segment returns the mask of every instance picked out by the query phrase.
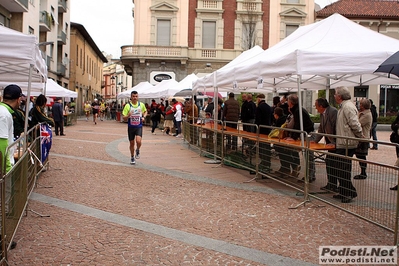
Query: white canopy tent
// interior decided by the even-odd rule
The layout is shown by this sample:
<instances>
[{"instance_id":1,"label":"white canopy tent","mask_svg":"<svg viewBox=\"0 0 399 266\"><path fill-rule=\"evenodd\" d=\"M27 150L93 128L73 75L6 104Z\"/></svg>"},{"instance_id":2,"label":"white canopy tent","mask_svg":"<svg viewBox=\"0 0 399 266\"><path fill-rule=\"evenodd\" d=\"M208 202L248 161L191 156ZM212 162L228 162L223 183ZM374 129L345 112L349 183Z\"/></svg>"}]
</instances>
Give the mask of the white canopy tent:
<instances>
[{"instance_id":1,"label":"white canopy tent","mask_svg":"<svg viewBox=\"0 0 399 266\"><path fill-rule=\"evenodd\" d=\"M45 90L43 93L45 96L54 97L59 97L66 98L64 97L71 98L77 98L78 94L79 93L64 88L51 79L47 79ZM33 96L37 96L41 94L43 92L37 91L32 91L31 95Z\"/></svg>"},{"instance_id":2,"label":"white canopy tent","mask_svg":"<svg viewBox=\"0 0 399 266\"><path fill-rule=\"evenodd\" d=\"M155 86L153 85L147 81L144 81L137 84L137 85L130 89L126 91L119 93L118 93L117 97L118 101L120 99L129 98L131 97L131 93L132 91L136 91L139 93L145 92L145 91L149 90ZM141 97L140 93L139 96Z\"/></svg>"},{"instance_id":3,"label":"white canopy tent","mask_svg":"<svg viewBox=\"0 0 399 266\"><path fill-rule=\"evenodd\" d=\"M274 46L255 56L226 68L218 70L213 73L213 87L201 86L201 78L195 85L194 90L211 90L244 91L249 90L257 92L268 90L274 92L292 90L298 91L299 97L301 97L301 89L311 89L315 90L332 88L340 86L350 86L399 83L399 79L390 79L385 75L374 73L375 69L386 59L398 50L399 41L366 28L338 14L334 14L324 20L305 26L299 27L296 31ZM302 109L302 104L299 100L299 108ZM303 130L303 123L301 122L301 130ZM302 122L302 112L300 118Z\"/></svg>"},{"instance_id":4,"label":"white canopy tent","mask_svg":"<svg viewBox=\"0 0 399 266\"><path fill-rule=\"evenodd\" d=\"M172 79L168 79L170 80L163 80L158 84L149 89L148 89L144 92L139 92L139 98L167 98L174 95L178 90L176 88L178 84L177 80Z\"/></svg>"},{"instance_id":5,"label":"white canopy tent","mask_svg":"<svg viewBox=\"0 0 399 266\"><path fill-rule=\"evenodd\" d=\"M18 84L22 89L27 91L27 97L29 101L31 91L36 90L43 91L43 84L47 78L47 67L45 62L41 55L36 37L33 35L27 35L2 26L0 26L0 88L3 88L10 84ZM27 135L28 119L25 119L24 134ZM27 118L29 109L27 108L25 115ZM24 148L26 149L27 142L24 142Z\"/></svg>"},{"instance_id":6,"label":"white canopy tent","mask_svg":"<svg viewBox=\"0 0 399 266\"><path fill-rule=\"evenodd\" d=\"M177 92L188 89L192 89L193 85L193 84L198 78L193 72L192 74L188 75L183 79L179 82L175 88L177 91Z\"/></svg>"},{"instance_id":7,"label":"white canopy tent","mask_svg":"<svg viewBox=\"0 0 399 266\"><path fill-rule=\"evenodd\" d=\"M229 90L248 90L267 89L272 91L292 89L323 89L331 87L398 83L399 79L390 79L384 74L374 73L375 69L387 58L398 50L399 41L366 28L338 14L335 14L323 20L306 26L300 27L292 34L274 46L253 57L227 68L214 71L214 87ZM195 89L201 89L201 78L195 85ZM214 89L206 87L207 91Z\"/></svg>"},{"instance_id":8,"label":"white canopy tent","mask_svg":"<svg viewBox=\"0 0 399 266\"><path fill-rule=\"evenodd\" d=\"M202 88L205 91L210 89L208 88L213 88L214 84L214 79L218 72L225 71L243 63L247 61L256 57L264 51L260 46L254 46L254 47L242 53L223 67L216 71L206 75L204 77L198 78L195 82L194 80L193 88L195 92L195 93L200 92ZM229 83L230 87L225 89L230 89L232 83ZM220 90L224 90L224 88L219 88Z\"/></svg>"},{"instance_id":9,"label":"white canopy tent","mask_svg":"<svg viewBox=\"0 0 399 266\"><path fill-rule=\"evenodd\" d=\"M2 26L0 26L0 89L10 84L16 84L26 91L29 89L41 91L43 90L43 84L47 78L47 67L45 62L41 55L36 37L33 35L24 34Z\"/></svg>"}]
</instances>

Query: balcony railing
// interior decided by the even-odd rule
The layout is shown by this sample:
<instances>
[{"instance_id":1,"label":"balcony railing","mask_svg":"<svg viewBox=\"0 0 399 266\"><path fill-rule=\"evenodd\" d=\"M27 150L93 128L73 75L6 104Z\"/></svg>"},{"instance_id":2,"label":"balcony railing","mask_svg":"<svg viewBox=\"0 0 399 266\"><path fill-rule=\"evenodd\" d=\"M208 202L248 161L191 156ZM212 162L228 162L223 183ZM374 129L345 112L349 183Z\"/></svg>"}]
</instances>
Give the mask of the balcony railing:
<instances>
[{"instance_id":1,"label":"balcony railing","mask_svg":"<svg viewBox=\"0 0 399 266\"><path fill-rule=\"evenodd\" d=\"M40 14L40 18L39 22L40 26L40 30L41 32L46 31L50 31L51 29L51 17L47 11L41 11Z\"/></svg>"},{"instance_id":2,"label":"balcony railing","mask_svg":"<svg viewBox=\"0 0 399 266\"><path fill-rule=\"evenodd\" d=\"M185 47L181 47L159 46L125 46L123 49L122 53L126 52L124 53L131 55L136 55L152 57L170 57L174 58L179 57L186 57L187 55L187 48Z\"/></svg>"},{"instance_id":3,"label":"balcony railing","mask_svg":"<svg viewBox=\"0 0 399 266\"><path fill-rule=\"evenodd\" d=\"M222 9L222 2L217 0L203 0L198 2L198 7L201 9Z\"/></svg>"},{"instance_id":4,"label":"balcony railing","mask_svg":"<svg viewBox=\"0 0 399 266\"><path fill-rule=\"evenodd\" d=\"M26 12L30 11L29 10L28 0L10 0L4 1L0 1L0 5L4 8L10 12L21 13Z\"/></svg>"},{"instance_id":5,"label":"balcony railing","mask_svg":"<svg viewBox=\"0 0 399 266\"><path fill-rule=\"evenodd\" d=\"M66 0L58 0L58 9L59 13L63 13L67 12L67 4Z\"/></svg>"},{"instance_id":6,"label":"balcony railing","mask_svg":"<svg viewBox=\"0 0 399 266\"><path fill-rule=\"evenodd\" d=\"M51 60L52 59L51 56L46 56L46 60L47 70L50 70Z\"/></svg>"},{"instance_id":7,"label":"balcony railing","mask_svg":"<svg viewBox=\"0 0 399 266\"><path fill-rule=\"evenodd\" d=\"M243 14L252 15L250 14L256 15L254 14L259 14L259 12L262 12L262 2L247 2L243 1L245 2L237 2L237 12Z\"/></svg>"},{"instance_id":8,"label":"balcony railing","mask_svg":"<svg viewBox=\"0 0 399 266\"><path fill-rule=\"evenodd\" d=\"M62 75L60 76L65 76L66 74L66 66L61 63L58 63L57 66L57 74Z\"/></svg>"},{"instance_id":9,"label":"balcony railing","mask_svg":"<svg viewBox=\"0 0 399 266\"><path fill-rule=\"evenodd\" d=\"M18 0L15 2L18 2L27 9L28 9L28 0Z\"/></svg>"},{"instance_id":10,"label":"balcony railing","mask_svg":"<svg viewBox=\"0 0 399 266\"><path fill-rule=\"evenodd\" d=\"M62 44L65 45L66 43L66 33L64 31L60 30L58 33L58 38L57 36L58 44Z\"/></svg>"},{"instance_id":11,"label":"balcony railing","mask_svg":"<svg viewBox=\"0 0 399 266\"><path fill-rule=\"evenodd\" d=\"M189 49L186 47L175 47L153 46L141 46L136 45L132 46L122 46L122 57L126 59L139 59L144 62L146 58L147 59L152 59L156 58L161 59L178 59L182 60L199 59L208 59L227 60L229 61L237 57L242 51L240 50L213 49L207 49L197 48Z\"/></svg>"}]
</instances>

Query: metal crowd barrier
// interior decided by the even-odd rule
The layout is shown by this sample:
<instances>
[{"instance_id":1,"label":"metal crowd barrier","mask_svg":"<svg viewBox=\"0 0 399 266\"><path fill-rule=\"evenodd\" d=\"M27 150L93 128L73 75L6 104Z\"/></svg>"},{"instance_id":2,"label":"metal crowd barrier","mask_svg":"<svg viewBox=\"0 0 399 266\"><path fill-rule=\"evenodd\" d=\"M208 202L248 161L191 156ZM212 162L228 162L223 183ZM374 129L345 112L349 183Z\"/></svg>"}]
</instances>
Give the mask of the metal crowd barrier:
<instances>
[{"instance_id":1,"label":"metal crowd barrier","mask_svg":"<svg viewBox=\"0 0 399 266\"><path fill-rule=\"evenodd\" d=\"M7 153L14 150L14 158L16 161L11 170L7 174L3 162L3 156L2 154L0 163L1 169L0 189L1 199L1 256L0 265L7 265L7 253L10 248L19 224L24 214L26 215L27 206L29 197L35 185L37 176L44 167L39 161L41 157L40 135L39 131L40 125L38 125L27 132L27 136L22 136L7 148Z\"/></svg>"},{"instance_id":2,"label":"metal crowd barrier","mask_svg":"<svg viewBox=\"0 0 399 266\"><path fill-rule=\"evenodd\" d=\"M250 171L255 177L245 182L250 182L254 180L267 179L278 182L292 188L297 191L297 195L303 197L303 201L296 206L290 207L294 209L309 203L321 206L320 204L310 200L316 199L377 225L389 231L394 233L394 244L398 245L399 198L398 191L393 191L389 189L399 183L399 168L382 162L360 159L355 156L349 156L346 149L344 155L340 155L328 150L312 149L311 138L318 135L330 136L326 134L308 133L296 130L283 129L287 131L299 133L304 137L302 145L292 145L277 138L264 142L258 132L263 128L275 129L272 127L251 125L242 123L227 122L237 126L236 132L226 130L226 122L210 120L208 124L190 124L185 121L183 122L184 138L190 147L198 150L200 155L213 158L224 165L236 167ZM333 197L338 192L331 190L321 190L328 184L326 161L331 179L341 176L345 168L350 169L345 173L350 176L351 181L358 195L347 203ZM381 141L361 140L371 146L376 142L380 148L385 147L391 150L396 160L395 152L396 144ZM288 164L301 165L296 169L290 169L292 173L278 174L282 164ZM361 166L366 167L367 179L354 179L354 176L361 174ZM340 137L347 143L351 140L359 141L360 139ZM249 130L247 126L252 126L250 134L242 129ZM343 189L343 193L353 193L349 190ZM342 179L343 187L347 185ZM216 124L218 129L214 129Z\"/></svg>"}]
</instances>

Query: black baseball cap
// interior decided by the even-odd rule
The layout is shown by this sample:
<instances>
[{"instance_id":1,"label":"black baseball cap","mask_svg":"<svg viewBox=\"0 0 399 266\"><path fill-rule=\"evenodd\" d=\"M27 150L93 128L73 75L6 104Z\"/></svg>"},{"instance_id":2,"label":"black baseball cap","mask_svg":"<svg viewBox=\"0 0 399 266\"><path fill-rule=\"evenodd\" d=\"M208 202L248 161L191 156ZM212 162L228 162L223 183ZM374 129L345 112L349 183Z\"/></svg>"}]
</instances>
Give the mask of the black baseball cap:
<instances>
[{"instance_id":1,"label":"black baseball cap","mask_svg":"<svg viewBox=\"0 0 399 266\"><path fill-rule=\"evenodd\" d=\"M9 85L4 88L3 97L5 99L11 100L21 98L19 97L23 96L21 88L18 85L12 84L10 85Z\"/></svg>"}]
</instances>

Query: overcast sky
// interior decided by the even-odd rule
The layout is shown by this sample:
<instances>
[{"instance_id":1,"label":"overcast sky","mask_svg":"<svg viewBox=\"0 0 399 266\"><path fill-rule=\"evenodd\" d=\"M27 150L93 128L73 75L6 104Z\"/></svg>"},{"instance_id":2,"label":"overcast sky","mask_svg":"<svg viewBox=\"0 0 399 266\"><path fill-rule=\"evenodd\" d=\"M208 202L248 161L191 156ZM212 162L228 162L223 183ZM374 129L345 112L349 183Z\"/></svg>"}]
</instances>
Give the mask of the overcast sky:
<instances>
[{"instance_id":1,"label":"overcast sky","mask_svg":"<svg viewBox=\"0 0 399 266\"><path fill-rule=\"evenodd\" d=\"M337 1L338 0L315 0L315 3L319 4L322 9L324 6L325 6Z\"/></svg>"},{"instance_id":2,"label":"overcast sky","mask_svg":"<svg viewBox=\"0 0 399 266\"><path fill-rule=\"evenodd\" d=\"M90 0L71 0L71 22L82 24L90 35L100 50L100 51L104 51L108 54L112 54L113 58L119 58L121 55L121 45L133 45L133 25L132 12L133 4L132 0L100 0L96 1ZM336 1L337 0L316 0L315 2L319 4L322 7Z\"/></svg>"},{"instance_id":3,"label":"overcast sky","mask_svg":"<svg viewBox=\"0 0 399 266\"><path fill-rule=\"evenodd\" d=\"M108 54L112 54L113 58L119 58L121 55L121 45L133 45L133 23L132 12L133 4L132 0L100 0L96 1L90 0L72 0L70 9L71 15L71 22L82 24L85 28L98 47L100 51L104 51Z\"/></svg>"}]
</instances>

